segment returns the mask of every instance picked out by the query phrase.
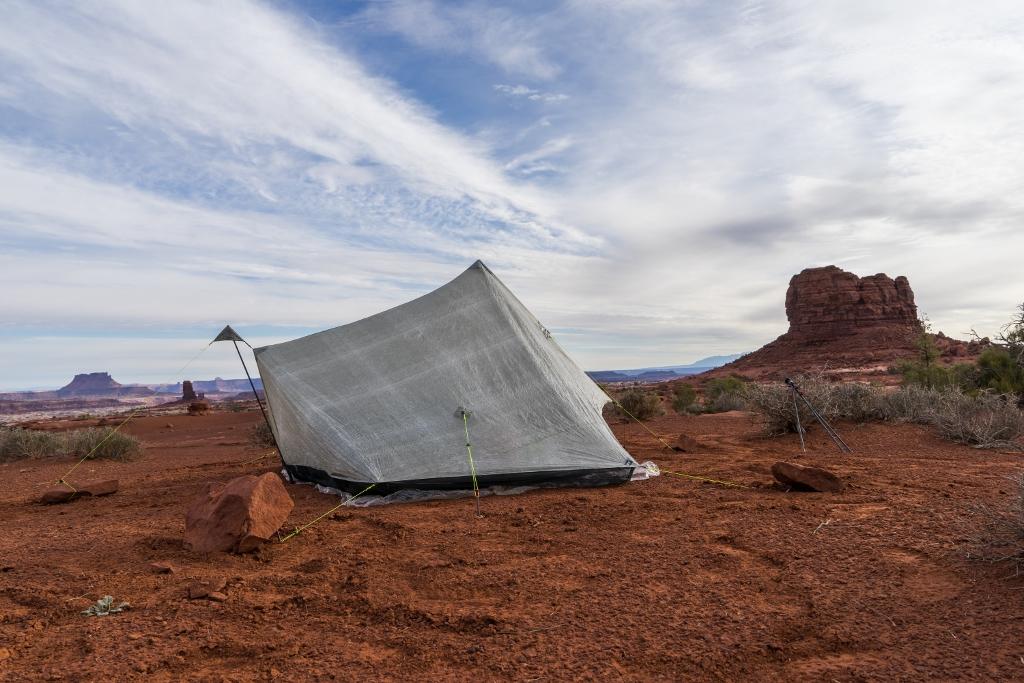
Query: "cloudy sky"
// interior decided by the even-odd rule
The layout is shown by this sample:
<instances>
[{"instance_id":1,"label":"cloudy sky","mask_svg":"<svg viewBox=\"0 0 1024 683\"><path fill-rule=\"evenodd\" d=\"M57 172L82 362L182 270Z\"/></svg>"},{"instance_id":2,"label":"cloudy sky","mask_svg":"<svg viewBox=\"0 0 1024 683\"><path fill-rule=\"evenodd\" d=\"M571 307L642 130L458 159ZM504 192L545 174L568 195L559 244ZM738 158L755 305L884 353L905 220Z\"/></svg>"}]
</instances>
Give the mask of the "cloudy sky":
<instances>
[{"instance_id":1,"label":"cloudy sky","mask_svg":"<svg viewBox=\"0 0 1024 683\"><path fill-rule=\"evenodd\" d=\"M908 275L923 313L948 334L995 331L1024 297L1024 40L1024 4L1018 2L758 2L639 0L483 3L408 1L281 0L6 2L0 39L0 389L61 385L75 372L109 370L122 382L165 382L228 321L257 346L358 319L428 292L481 258L517 293L583 366L593 369L684 363L706 355L752 350L786 330L783 296L789 277L803 268L833 263L861 274ZM188 374L240 376L229 345L208 349Z\"/></svg>"}]
</instances>

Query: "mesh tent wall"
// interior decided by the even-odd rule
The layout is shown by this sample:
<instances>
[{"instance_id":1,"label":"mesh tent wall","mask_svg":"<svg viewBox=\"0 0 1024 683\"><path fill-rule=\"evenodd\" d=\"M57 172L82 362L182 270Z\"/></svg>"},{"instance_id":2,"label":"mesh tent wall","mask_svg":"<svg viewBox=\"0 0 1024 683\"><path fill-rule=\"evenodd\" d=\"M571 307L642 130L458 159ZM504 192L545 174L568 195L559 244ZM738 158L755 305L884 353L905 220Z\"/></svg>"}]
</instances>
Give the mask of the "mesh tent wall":
<instances>
[{"instance_id":1,"label":"mesh tent wall","mask_svg":"<svg viewBox=\"0 0 1024 683\"><path fill-rule=\"evenodd\" d=\"M270 423L290 476L354 493L372 483L378 495L402 489L469 489L472 485L461 409L469 413L468 426L479 485L526 484L595 485L627 481L638 464L618 443L601 415L608 396L563 352L548 332L483 263L478 261L454 280L417 299L362 320L280 344L254 349L270 410Z\"/></svg>"}]
</instances>

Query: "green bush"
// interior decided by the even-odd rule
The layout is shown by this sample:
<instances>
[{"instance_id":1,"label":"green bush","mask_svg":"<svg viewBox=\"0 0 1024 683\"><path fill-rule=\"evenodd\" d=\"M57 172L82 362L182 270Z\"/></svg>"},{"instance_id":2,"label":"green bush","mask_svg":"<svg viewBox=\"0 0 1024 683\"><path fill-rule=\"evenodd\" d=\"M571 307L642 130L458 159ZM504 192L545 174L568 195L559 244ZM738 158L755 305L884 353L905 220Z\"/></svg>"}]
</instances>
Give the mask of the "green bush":
<instances>
[{"instance_id":1,"label":"green bush","mask_svg":"<svg viewBox=\"0 0 1024 683\"><path fill-rule=\"evenodd\" d=\"M746 384L737 377L727 377L711 379L705 387L704 393L703 412L714 413L746 409L745 392Z\"/></svg>"},{"instance_id":2,"label":"green bush","mask_svg":"<svg viewBox=\"0 0 1024 683\"><path fill-rule=\"evenodd\" d=\"M638 388L633 388L625 392L618 400L622 408L631 416L639 420L645 420L658 415L662 414L661 403L659 397L654 393Z\"/></svg>"},{"instance_id":3,"label":"green bush","mask_svg":"<svg viewBox=\"0 0 1024 683\"><path fill-rule=\"evenodd\" d=\"M680 414L699 412L700 408L697 404L697 395L693 387L688 384L676 384L673 388L673 394L672 405L674 410Z\"/></svg>"},{"instance_id":4,"label":"green bush","mask_svg":"<svg viewBox=\"0 0 1024 683\"><path fill-rule=\"evenodd\" d=\"M1001 348L989 348L982 353L977 362L977 372L976 383L979 388L988 389L998 393L1024 395L1024 369L1015 359L1008 350Z\"/></svg>"},{"instance_id":5,"label":"green bush","mask_svg":"<svg viewBox=\"0 0 1024 683\"><path fill-rule=\"evenodd\" d=\"M62 432L40 431L17 428L1 428L0 433L0 462L29 458L64 457L83 457L91 453L91 458L120 460L128 460L141 452L141 444L136 438L121 432L115 432L113 428L89 428Z\"/></svg>"},{"instance_id":6,"label":"green bush","mask_svg":"<svg viewBox=\"0 0 1024 683\"><path fill-rule=\"evenodd\" d=\"M977 369L969 364L958 364L951 366L944 366L935 364L926 365L916 361L907 361L898 366L897 370L902 376L904 386L915 386L933 389L942 389L959 388L965 390L970 390L977 387Z\"/></svg>"}]
</instances>

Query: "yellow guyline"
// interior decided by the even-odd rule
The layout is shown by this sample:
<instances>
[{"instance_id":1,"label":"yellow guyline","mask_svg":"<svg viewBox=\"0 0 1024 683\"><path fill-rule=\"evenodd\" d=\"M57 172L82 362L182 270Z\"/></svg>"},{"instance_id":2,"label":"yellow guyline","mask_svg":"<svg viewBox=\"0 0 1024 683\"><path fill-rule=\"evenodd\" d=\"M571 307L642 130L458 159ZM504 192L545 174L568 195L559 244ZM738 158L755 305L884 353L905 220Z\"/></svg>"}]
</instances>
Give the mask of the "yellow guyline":
<instances>
[{"instance_id":1,"label":"yellow guyline","mask_svg":"<svg viewBox=\"0 0 1024 683\"><path fill-rule=\"evenodd\" d=\"M464 428L466 440L466 444L468 459L470 467L477 517L482 516L480 510L480 494L475 466L473 458L468 429L468 414L463 408L462 413L464 421Z\"/></svg>"},{"instance_id":2,"label":"yellow guyline","mask_svg":"<svg viewBox=\"0 0 1024 683\"><path fill-rule=\"evenodd\" d=\"M733 482L677 472L662 470L665 473L684 478L712 483L722 485L728 487L750 489L751 487ZM664 439L648 427L638 418L631 413L618 401L614 397L609 396L610 401L615 405L664 445L664 447L670 450L674 450Z\"/></svg>"},{"instance_id":3,"label":"yellow guyline","mask_svg":"<svg viewBox=\"0 0 1024 683\"><path fill-rule=\"evenodd\" d=\"M368 486L350 498L343 501L318 517L311 521L297 528L290 533L279 540L280 543L284 543L301 532L317 523L341 507L346 505L371 489L376 485L375 483Z\"/></svg>"},{"instance_id":4,"label":"yellow guyline","mask_svg":"<svg viewBox=\"0 0 1024 683\"><path fill-rule=\"evenodd\" d=\"M131 411L125 419L115 427L83 457L55 482L69 487L75 494L78 490L69 482L67 481L67 477L94 454L98 449L140 412L150 406L144 404ZM179 376L196 360L206 351L213 342L211 342L205 346L189 360L175 373L175 377Z\"/></svg>"}]
</instances>

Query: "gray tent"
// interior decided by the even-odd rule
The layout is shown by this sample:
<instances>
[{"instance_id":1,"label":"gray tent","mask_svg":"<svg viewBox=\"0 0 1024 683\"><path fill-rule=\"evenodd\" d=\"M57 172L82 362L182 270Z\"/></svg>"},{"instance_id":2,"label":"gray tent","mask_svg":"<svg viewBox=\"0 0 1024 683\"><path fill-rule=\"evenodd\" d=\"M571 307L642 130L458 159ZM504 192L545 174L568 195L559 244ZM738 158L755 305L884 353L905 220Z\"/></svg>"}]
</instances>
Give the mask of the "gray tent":
<instances>
[{"instance_id":1,"label":"gray tent","mask_svg":"<svg viewBox=\"0 0 1024 683\"><path fill-rule=\"evenodd\" d=\"M287 342L254 350L270 408L272 428L290 475L297 480L309 481L353 493L375 483L375 495L405 489L470 489L472 484L466 446L467 425L479 484L597 485L627 481L638 464L618 443L600 414L608 398L571 360L546 330L482 262L477 262L454 280L427 295L366 319Z\"/></svg>"}]
</instances>

